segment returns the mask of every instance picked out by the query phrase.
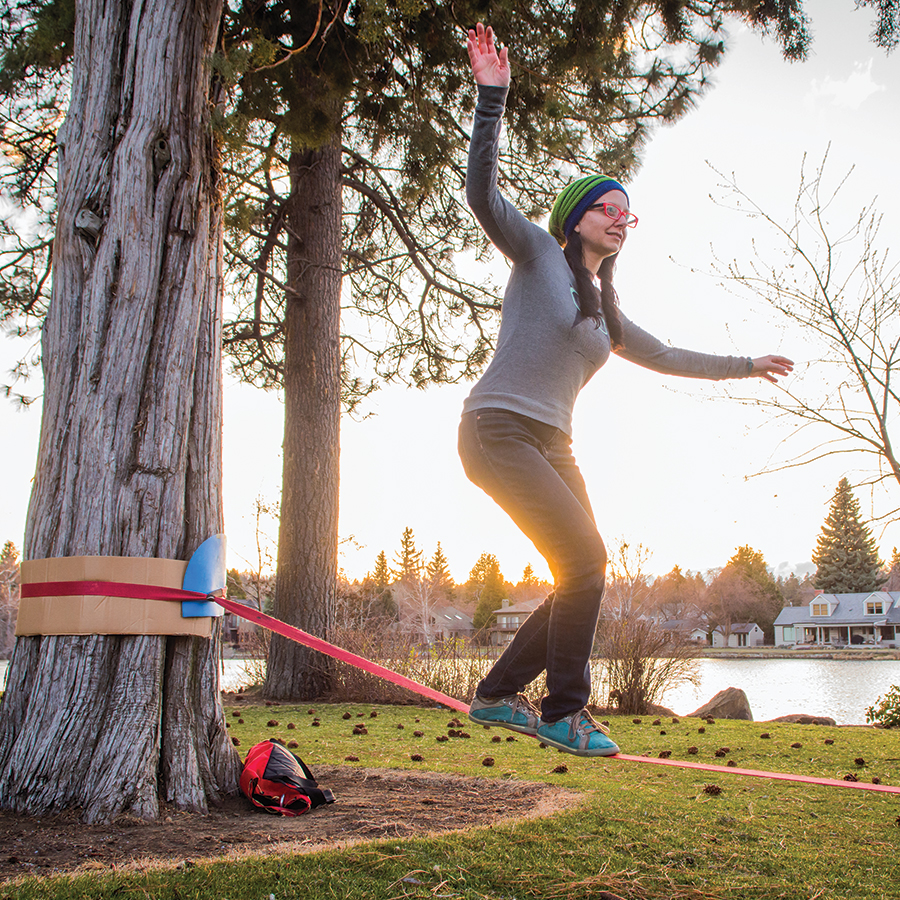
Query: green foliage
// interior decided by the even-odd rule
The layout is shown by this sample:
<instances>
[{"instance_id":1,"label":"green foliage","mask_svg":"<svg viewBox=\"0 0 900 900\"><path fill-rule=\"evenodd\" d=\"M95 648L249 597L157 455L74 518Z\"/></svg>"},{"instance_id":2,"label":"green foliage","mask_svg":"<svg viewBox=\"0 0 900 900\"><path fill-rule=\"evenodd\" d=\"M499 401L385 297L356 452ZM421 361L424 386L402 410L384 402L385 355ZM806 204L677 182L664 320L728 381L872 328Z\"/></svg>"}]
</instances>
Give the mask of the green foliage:
<instances>
[{"instance_id":1,"label":"green foliage","mask_svg":"<svg viewBox=\"0 0 900 900\"><path fill-rule=\"evenodd\" d=\"M243 580L237 569L233 568L227 571L227 586L228 596L233 599L246 600L247 596L243 584Z\"/></svg>"},{"instance_id":2,"label":"green foliage","mask_svg":"<svg viewBox=\"0 0 900 900\"><path fill-rule=\"evenodd\" d=\"M877 724L885 728L900 726L900 686L892 685L886 694L878 699L875 706L868 707L866 711L866 722Z\"/></svg>"},{"instance_id":3,"label":"green foliage","mask_svg":"<svg viewBox=\"0 0 900 900\"><path fill-rule=\"evenodd\" d=\"M486 16L511 49L515 66L501 170L504 191L529 217L543 216L556 193L576 170L600 169L624 177L635 170L652 123L673 121L690 109L722 55L722 17L733 15L766 32L778 23L777 33L788 58L805 52L805 20L799 3L761 4L732 0L701 7L685 2L623 5L600 0L574 5L530 5L510 2L446 4L414 0L369 0L330 20L318 5L236 4L227 19L218 69L228 90L221 130L226 140L230 232L226 246L235 276L230 292L242 306L226 329L226 345L242 377L266 387L279 384L283 374L282 342L286 288L284 208L293 186L285 177L287 160L300 149L322 147L339 128L343 150L343 260L348 298L344 336L343 401L351 409L382 381L399 378L418 386L469 378L479 373L490 354L498 304L496 287L488 281L461 279L451 261L461 251L486 252L487 242L462 200L467 134L475 96L463 46L465 29Z\"/></svg>"},{"instance_id":4,"label":"green foliage","mask_svg":"<svg viewBox=\"0 0 900 900\"><path fill-rule=\"evenodd\" d=\"M505 193L530 217L543 215L560 186L579 170L599 169L624 177L635 170L652 125L683 116L707 87L709 71L723 58L723 24L730 18L775 36L789 60L804 56L810 35L800 0L761 4L753 0L720 0L707 4L672 2L545 4L368 0L333 9L323 4L241 0L227 5L219 51L213 63L219 100L215 115L226 177L228 294L236 303L226 329L226 347L241 377L266 388L282 383L285 302L291 290L286 277L286 204L295 189L286 173L291 154L325 145L339 130L343 152L343 257L323 264L342 265L347 284L342 366L344 407L353 408L383 380L400 378L416 386L473 377L490 355L499 302L490 280L460 278L451 260L462 250L483 254L487 243L461 199L468 127L475 98L463 45L465 29L486 16L513 50L514 80L509 102L501 176ZM6 133L5 153L28 152L3 177L17 181L44 213L43 227L15 243L0 276L0 302L10 316L43 317L53 215L54 135L65 103L75 0L25 0L0 5L0 71L5 89L27 101L29 115L45 110L40 126ZM28 121L21 108L6 116L9 123Z\"/></svg>"},{"instance_id":5,"label":"green foliage","mask_svg":"<svg viewBox=\"0 0 900 900\"><path fill-rule=\"evenodd\" d=\"M54 73L68 64L72 54L75 22L75 0L27 0L13 4L6 0L0 5L0 94L8 95L17 91L38 72Z\"/></svg>"},{"instance_id":6,"label":"green foliage","mask_svg":"<svg viewBox=\"0 0 900 900\"><path fill-rule=\"evenodd\" d=\"M858 502L847 479L842 477L832 499L829 512L819 536L812 560L818 566L813 581L815 587L829 593L851 593L875 591L886 579L871 530L862 521Z\"/></svg>"},{"instance_id":7,"label":"green foliage","mask_svg":"<svg viewBox=\"0 0 900 900\"><path fill-rule=\"evenodd\" d=\"M371 574L372 581L376 589L383 590L387 588L390 582L391 576L390 570L387 561L385 552L381 551L376 558L375 568Z\"/></svg>"},{"instance_id":8,"label":"green foliage","mask_svg":"<svg viewBox=\"0 0 900 900\"><path fill-rule=\"evenodd\" d=\"M496 622L495 612L501 608L502 601L507 595L504 581L497 558L493 554L483 553L471 570L467 587L477 599L477 604L473 624L476 632L482 632Z\"/></svg>"}]
</instances>

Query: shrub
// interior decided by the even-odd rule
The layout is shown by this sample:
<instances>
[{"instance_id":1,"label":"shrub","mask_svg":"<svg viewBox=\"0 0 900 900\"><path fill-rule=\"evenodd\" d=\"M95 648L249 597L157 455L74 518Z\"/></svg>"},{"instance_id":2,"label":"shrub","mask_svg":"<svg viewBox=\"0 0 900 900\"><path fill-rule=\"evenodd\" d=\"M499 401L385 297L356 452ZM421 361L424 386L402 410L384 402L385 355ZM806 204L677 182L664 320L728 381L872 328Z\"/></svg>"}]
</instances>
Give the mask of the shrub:
<instances>
[{"instance_id":1,"label":"shrub","mask_svg":"<svg viewBox=\"0 0 900 900\"><path fill-rule=\"evenodd\" d=\"M867 722L873 723L885 728L900 726L900 686L893 684L884 697L879 697L875 706L868 707L866 713Z\"/></svg>"}]
</instances>

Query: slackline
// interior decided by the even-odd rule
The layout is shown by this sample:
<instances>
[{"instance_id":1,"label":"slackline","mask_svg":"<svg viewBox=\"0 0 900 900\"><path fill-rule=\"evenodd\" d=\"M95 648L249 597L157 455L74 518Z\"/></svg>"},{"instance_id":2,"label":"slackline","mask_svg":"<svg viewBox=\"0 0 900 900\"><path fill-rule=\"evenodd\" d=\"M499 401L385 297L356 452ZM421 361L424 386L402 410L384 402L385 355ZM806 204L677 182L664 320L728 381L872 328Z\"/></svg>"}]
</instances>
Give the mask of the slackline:
<instances>
[{"instance_id":1,"label":"slackline","mask_svg":"<svg viewBox=\"0 0 900 900\"><path fill-rule=\"evenodd\" d=\"M317 651L353 666L462 713L469 713L468 704L404 676L363 657L359 656L248 606L226 598L194 591L128 583L91 581L33 583L21 585L21 597L101 595L182 602L187 600L213 601L229 612ZM847 788L900 795L900 787L766 771L620 753L613 756L594 758L600 760L646 763L725 774L745 776L822 786Z\"/></svg>"}]
</instances>

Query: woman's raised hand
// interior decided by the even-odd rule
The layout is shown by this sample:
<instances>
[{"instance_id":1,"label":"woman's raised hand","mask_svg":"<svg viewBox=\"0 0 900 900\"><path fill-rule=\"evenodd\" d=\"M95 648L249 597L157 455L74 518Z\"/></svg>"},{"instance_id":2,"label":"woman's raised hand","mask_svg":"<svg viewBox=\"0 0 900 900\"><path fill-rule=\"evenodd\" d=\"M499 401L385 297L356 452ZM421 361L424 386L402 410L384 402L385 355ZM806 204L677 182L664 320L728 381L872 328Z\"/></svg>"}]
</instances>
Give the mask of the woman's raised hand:
<instances>
[{"instance_id":1,"label":"woman's raised hand","mask_svg":"<svg viewBox=\"0 0 900 900\"><path fill-rule=\"evenodd\" d=\"M793 361L785 357L773 355L757 358L752 360L753 365L751 375L754 377L759 377L774 383L778 383L776 378L785 376L792 372L794 365Z\"/></svg>"},{"instance_id":2,"label":"woman's raised hand","mask_svg":"<svg viewBox=\"0 0 900 900\"><path fill-rule=\"evenodd\" d=\"M474 77L476 84L506 87L510 84L510 70L506 47L501 48L499 53L495 47L493 31L489 25L486 29L482 23L478 23L475 30L469 29L468 34L467 47Z\"/></svg>"}]
</instances>

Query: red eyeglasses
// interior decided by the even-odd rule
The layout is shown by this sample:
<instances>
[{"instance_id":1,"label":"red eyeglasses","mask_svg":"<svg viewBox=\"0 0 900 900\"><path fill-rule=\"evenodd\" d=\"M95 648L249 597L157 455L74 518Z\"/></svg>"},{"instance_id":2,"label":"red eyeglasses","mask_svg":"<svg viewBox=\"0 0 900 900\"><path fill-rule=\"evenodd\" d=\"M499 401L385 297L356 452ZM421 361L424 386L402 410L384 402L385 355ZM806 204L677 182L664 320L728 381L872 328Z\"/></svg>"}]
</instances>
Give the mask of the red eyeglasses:
<instances>
[{"instance_id":1,"label":"red eyeglasses","mask_svg":"<svg viewBox=\"0 0 900 900\"><path fill-rule=\"evenodd\" d=\"M638 222L638 217L629 211L624 210L611 203L601 202L588 207L588 211L597 210L601 211L609 218L615 222L624 217L626 227L635 227Z\"/></svg>"}]
</instances>

